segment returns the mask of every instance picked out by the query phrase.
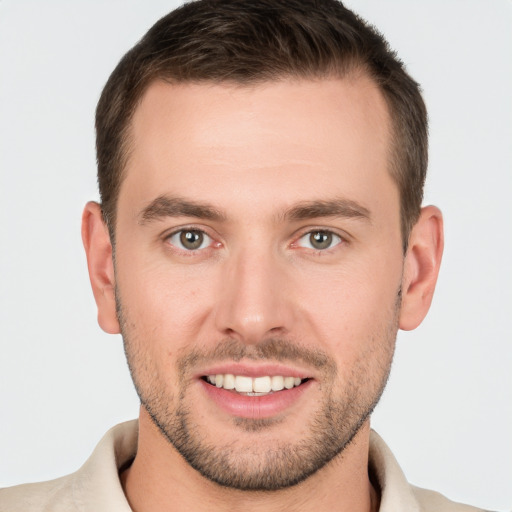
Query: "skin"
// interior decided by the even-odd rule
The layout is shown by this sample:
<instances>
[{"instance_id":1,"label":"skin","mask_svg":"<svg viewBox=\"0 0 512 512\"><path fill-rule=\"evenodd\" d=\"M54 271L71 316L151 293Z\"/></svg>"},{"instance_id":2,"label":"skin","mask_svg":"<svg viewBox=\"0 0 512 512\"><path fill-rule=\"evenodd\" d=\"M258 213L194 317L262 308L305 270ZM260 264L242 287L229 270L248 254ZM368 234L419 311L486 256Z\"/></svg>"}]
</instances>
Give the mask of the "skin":
<instances>
[{"instance_id":1,"label":"skin","mask_svg":"<svg viewBox=\"0 0 512 512\"><path fill-rule=\"evenodd\" d=\"M385 101L375 85L363 75L345 79L277 82L250 87L204 84L172 85L156 82L148 88L132 120L131 153L120 192L117 212L115 266L107 230L96 202L86 205L82 231L100 326L109 333L123 332L130 367L141 399L139 449L132 466L121 476L126 494L134 511L195 510L335 510L366 511L378 509L378 495L368 476L369 412L383 390L391 363L397 328L413 329L422 321L430 306L443 249L442 216L436 207L425 207L412 232L406 257L402 252L398 190L389 173L389 117ZM172 430L180 408L185 408L197 442L215 454L230 452L224 463L231 464L234 474L263 466L266 456L285 447L293 451L313 434L315 419L350 443L337 455L298 484L278 491L246 491L217 485L192 468L169 441L165 429ZM268 418L239 418L225 411L205 391L200 376L218 364L232 364L238 354L243 367L267 375L264 365L277 362L311 379L301 396ZM179 229L201 230L209 236L198 251L179 247ZM312 354L321 354L329 364L321 367L288 351L281 358L268 340ZM176 202L154 202L163 196L210 206L219 216L204 210L176 214ZM311 246L310 232L335 233L331 246L320 250ZM347 404L338 416L351 426L347 429L335 422L327 425L324 412L335 404ZM299 207L343 200L335 215ZM220 356L215 349L232 346Z\"/></svg>"}]
</instances>

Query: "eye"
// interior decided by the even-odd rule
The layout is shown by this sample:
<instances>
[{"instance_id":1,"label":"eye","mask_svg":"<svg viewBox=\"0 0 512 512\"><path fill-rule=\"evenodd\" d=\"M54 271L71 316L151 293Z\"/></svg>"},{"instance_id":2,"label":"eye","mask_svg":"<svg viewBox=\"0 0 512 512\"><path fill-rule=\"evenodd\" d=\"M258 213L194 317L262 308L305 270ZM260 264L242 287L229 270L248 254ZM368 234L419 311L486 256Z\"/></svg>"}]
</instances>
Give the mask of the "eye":
<instances>
[{"instance_id":1,"label":"eye","mask_svg":"<svg viewBox=\"0 0 512 512\"><path fill-rule=\"evenodd\" d=\"M203 249L211 245L212 239L203 231L191 229L184 229L174 233L168 237L168 241L173 245L180 249L188 251L194 251Z\"/></svg>"},{"instance_id":2,"label":"eye","mask_svg":"<svg viewBox=\"0 0 512 512\"><path fill-rule=\"evenodd\" d=\"M297 245L303 247L316 250L325 250L333 247L337 245L342 242L342 238L339 236L329 231L321 230L317 230L305 234L298 240Z\"/></svg>"}]
</instances>

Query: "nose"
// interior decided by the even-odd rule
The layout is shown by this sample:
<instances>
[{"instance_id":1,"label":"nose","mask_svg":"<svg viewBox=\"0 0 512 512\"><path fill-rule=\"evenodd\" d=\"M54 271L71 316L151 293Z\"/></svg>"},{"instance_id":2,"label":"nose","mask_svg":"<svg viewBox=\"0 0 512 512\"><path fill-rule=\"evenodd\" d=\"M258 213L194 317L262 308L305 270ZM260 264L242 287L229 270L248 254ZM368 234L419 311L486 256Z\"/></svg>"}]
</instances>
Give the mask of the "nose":
<instances>
[{"instance_id":1,"label":"nose","mask_svg":"<svg viewBox=\"0 0 512 512\"><path fill-rule=\"evenodd\" d=\"M222 281L216 307L215 321L223 336L234 338L245 344L256 344L269 337L287 334L293 324L293 296L286 262L280 260L278 255L246 248L225 262L225 267L221 277Z\"/></svg>"}]
</instances>

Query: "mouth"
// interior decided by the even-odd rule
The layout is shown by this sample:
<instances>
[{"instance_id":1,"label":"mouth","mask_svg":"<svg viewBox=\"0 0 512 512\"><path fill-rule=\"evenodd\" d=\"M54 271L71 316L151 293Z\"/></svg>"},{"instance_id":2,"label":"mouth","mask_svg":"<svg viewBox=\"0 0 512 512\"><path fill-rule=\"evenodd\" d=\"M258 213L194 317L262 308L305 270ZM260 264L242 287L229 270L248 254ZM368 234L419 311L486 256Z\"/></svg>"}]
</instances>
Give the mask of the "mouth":
<instances>
[{"instance_id":1,"label":"mouth","mask_svg":"<svg viewBox=\"0 0 512 512\"><path fill-rule=\"evenodd\" d=\"M278 375L253 377L244 375L237 375L226 373L228 374L216 374L204 376L201 378L211 385L240 395L258 397L270 395L285 390L289 390L299 387L310 379L291 376Z\"/></svg>"},{"instance_id":2,"label":"mouth","mask_svg":"<svg viewBox=\"0 0 512 512\"><path fill-rule=\"evenodd\" d=\"M255 369L250 367L233 368L229 371L217 369L198 376L198 380L210 404L232 417L252 419L259 419L284 417L288 412L304 405L305 396L310 396L311 390L315 388L314 383L315 379L298 371L277 366L273 367Z\"/></svg>"}]
</instances>

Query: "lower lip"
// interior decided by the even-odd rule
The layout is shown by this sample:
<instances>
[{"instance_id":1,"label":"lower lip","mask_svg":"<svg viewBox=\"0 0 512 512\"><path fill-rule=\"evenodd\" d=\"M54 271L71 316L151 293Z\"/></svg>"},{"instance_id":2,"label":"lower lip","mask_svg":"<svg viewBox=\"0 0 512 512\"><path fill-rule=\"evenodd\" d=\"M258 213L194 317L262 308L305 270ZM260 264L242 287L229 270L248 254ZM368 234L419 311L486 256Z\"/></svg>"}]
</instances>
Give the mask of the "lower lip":
<instances>
[{"instance_id":1,"label":"lower lip","mask_svg":"<svg viewBox=\"0 0 512 512\"><path fill-rule=\"evenodd\" d=\"M205 392L212 401L223 410L229 414L241 418L261 419L273 417L283 412L297 403L305 391L310 388L313 381L309 380L299 386L293 388L275 392L262 396L248 396L214 386L201 379L200 382Z\"/></svg>"}]
</instances>

